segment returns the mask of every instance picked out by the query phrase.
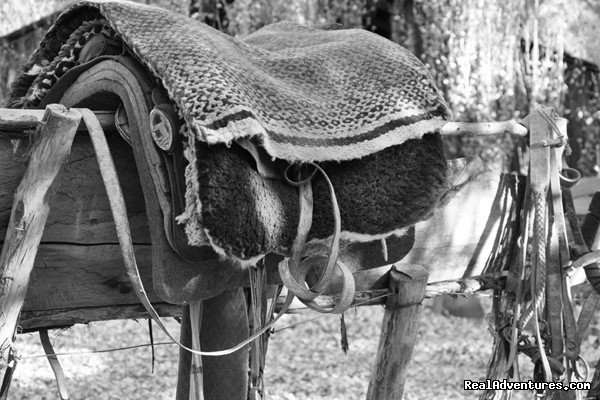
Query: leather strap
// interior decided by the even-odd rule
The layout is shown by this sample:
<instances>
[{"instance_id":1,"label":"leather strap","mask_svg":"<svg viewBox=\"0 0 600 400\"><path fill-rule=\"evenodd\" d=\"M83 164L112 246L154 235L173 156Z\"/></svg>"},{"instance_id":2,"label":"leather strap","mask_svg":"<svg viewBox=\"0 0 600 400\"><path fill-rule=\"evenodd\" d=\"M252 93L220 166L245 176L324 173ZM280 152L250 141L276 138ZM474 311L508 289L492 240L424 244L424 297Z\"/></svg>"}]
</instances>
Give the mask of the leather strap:
<instances>
[{"instance_id":1,"label":"leather strap","mask_svg":"<svg viewBox=\"0 0 600 400\"><path fill-rule=\"evenodd\" d=\"M60 363L57 357L49 338L48 331L47 329L41 329L39 332L40 340L48 361L54 374L58 389L61 400L69 400L70 397L66 388L66 378L63 371Z\"/></svg>"},{"instance_id":2,"label":"leather strap","mask_svg":"<svg viewBox=\"0 0 600 400\"><path fill-rule=\"evenodd\" d=\"M581 312L577 321L577 328L580 335L583 336L583 335L589 326L593 318L596 311L600 305L600 295L597 291L592 291L587 297L582 308Z\"/></svg>"},{"instance_id":3,"label":"leather strap","mask_svg":"<svg viewBox=\"0 0 600 400\"><path fill-rule=\"evenodd\" d=\"M221 356L231 354L241 349L264 333L276 322L282 317L289 308L294 298L293 292L288 292L285 302L280 312L272 321L246 340L231 348L223 350L207 352L194 350L180 343L168 330L149 300L140 277L135 257L124 199L114 163L103 131L94 113L87 109L79 109L89 132L99 165L99 169L106 189L117 232L125 267L137 297L160 328L167 336L171 340L183 349L195 354L205 356Z\"/></svg>"},{"instance_id":4,"label":"leather strap","mask_svg":"<svg viewBox=\"0 0 600 400\"><path fill-rule=\"evenodd\" d=\"M531 291L533 298L531 307L523 313L518 324L522 328L532 316L537 344L546 380L551 382L552 374L541 337L538 316L538 309L542 302L546 286L546 241L547 237L546 230L547 222L546 217L547 213L546 204L549 187L549 148L545 146L548 139L548 129L547 122L542 115L543 110L539 109L527 117L525 123L530 133L530 172L529 176L534 203L533 247L532 256Z\"/></svg>"},{"instance_id":5,"label":"leather strap","mask_svg":"<svg viewBox=\"0 0 600 400\"><path fill-rule=\"evenodd\" d=\"M556 357L563 352L564 347L563 336L563 303L562 299L563 287L563 270L562 266L568 263L569 257L564 258L563 250L566 245L566 236L562 206L562 199L559 179L558 174L559 174L556 156L556 148L550 148L550 164L549 166L551 195L550 200L552 204L551 211L551 234L548 245L548 252L546 282L546 319L551 337L550 350L550 354Z\"/></svg>"},{"instance_id":6,"label":"leather strap","mask_svg":"<svg viewBox=\"0 0 600 400\"><path fill-rule=\"evenodd\" d=\"M284 285L300 299L307 307L322 313L341 313L351 306L355 292L355 283L351 270L342 262L338 259L339 251L339 243L341 231L341 219L339 207L333 186L324 170L316 164L310 163L315 169L309 178L296 182L289 179L286 172L284 176L289 183L299 188L300 213L297 234L292 247L292 257L282 260L278 266L280 276ZM328 184L332 205L332 210L334 218L334 231L330 251L327 256L317 255L301 260L302 253L312 224L312 216L313 204L311 180L317 171L321 173ZM330 283L336 267L340 269L343 279L343 286L338 303L330 308L321 307L317 301L318 296L326 290ZM312 268L323 271L315 286L307 288L305 282L306 275Z\"/></svg>"},{"instance_id":7,"label":"leather strap","mask_svg":"<svg viewBox=\"0 0 600 400\"><path fill-rule=\"evenodd\" d=\"M579 349L580 343L577 330L577 326L572 306L568 276L566 268L570 262L570 255L567 238L565 216L563 209L562 191L560 177L560 171L558 163L559 153L559 148L553 147L550 151L550 162L551 190L553 206L554 225L557 238L552 238L553 242L558 244L558 255L559 267L558 274L560 285L556 285L560 288L560 293L554 293L549 286L547 294L549 309L553 309L559 312L559 316L558 321L561 321L560 315L562 314L562 320L564 324L564 335L563 337L562 326L551 331L552 341L564 342L564 352L566 357L571 361L576 361L579 355ZM560 351L553 355L557 356L563 351ZM549 316L550 323L553 316ZM555 134L561 135L562 131Z\"/></svg>"},{"instance_id":8,"label":"leather strap","mask_svg":"<svg viewBox=\"0 0 600 400\"><path fill-rule=\"evenodd\" d=\"M522 229L520 235L521 242L520 244L519 255L513 275L509 273L505 290L510 292L514 292L515 299L513 309L513 313L508 337L505 338L510 342L509 346L510 350L506 365L506 372L515 366L514 371L518 371L518 345L519 337L518 333L520 328L519 321L523 306L525 274L525 266L528 254L529 236L531 221L530 213L532 204L530 180L527 180L523 208L521 212Z\"/></svg>"}]
</instances>

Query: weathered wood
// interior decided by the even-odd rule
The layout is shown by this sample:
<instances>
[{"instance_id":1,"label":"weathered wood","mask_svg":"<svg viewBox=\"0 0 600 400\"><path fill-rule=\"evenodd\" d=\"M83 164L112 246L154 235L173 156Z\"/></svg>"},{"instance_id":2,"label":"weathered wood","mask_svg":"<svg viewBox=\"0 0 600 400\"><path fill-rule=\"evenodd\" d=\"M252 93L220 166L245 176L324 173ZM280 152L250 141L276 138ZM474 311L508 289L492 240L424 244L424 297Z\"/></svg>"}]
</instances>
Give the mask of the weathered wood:
<instances>
[{"instance_id":1,"label":"weathered wood","mask_svg":"<svg viewBox=\"0 0 600 400\"><path fill-rule=\"evenodd\" d=\"M390 288L395 294L388 297L376 359L367 394L367 400L401 400L404 389L404 385L416 338L428 275L426 270L419 265L397 265L390 273Z\"/></svg>"},{"instance_id":2,"label":"weathered wood","mask_svg":"<svg viewBox=\"0 0 600 400\"><path fill-rule=\"evenodd\" d=\"M71 155L57 179L59 186L51 207L24 308L28 311L45 311L53 309L98 307L137 304L136 297L127 292L130 288L120 256L110 209L89 138L84 133L76 135ZM497 172L485 170L478 174L470 170L468 178L455 182L461 187L444 206L440 207L432 219L418 224L415 245L408 257L411 261L431 265L430 280L434 282L482 274L496 231L485 228L488 219L498 221L503 213L498 201L494 202L501 181ZM150 243L146 214L141 188L129 145L117 135L108 136L126 200L134 242L138 244L136 254L145 286L149 291L153 302L160 300L152 294ZM4 178L0 187L0 238L7 224L14 191L24 172L24 145L13 155L11 142L0 138L0 178ZM388 266L356 272L357 290L356 302L363 302L381 294L369 290L386 289ZM247 274L241 272L228 281L231 287L245 286L249 280ZM412 246L409 236L388 242L388 246ZM269 269L268 280L272 285L279 282L275 269ZM357 253L361 262L355 267L363 267L369 260ZM328 294L340 292L335 280ZM473 200L464 193L478 193L479 200ZM334 297L321 299L326 304L333 301ZM502 223L494 222L499 230Z\"/></svg>"},{"instance_id":3,"label":"weathered wood","mask_svg":"<svg viewBox=\"0 0 600 400\"><path fill-rule=\"evenodd\" d=\"M425 298L433 298L444 295L469 295L477 292L495 288L503 287L505 284L508 272L503 272L505 273L484 275L478 277L468 278L457 280L432 283L428 284L426 289Z\"/></svg>"},{"instance_id":4,"label":"weathered wood","mask_svg":"<svg viewBox=\"0 0 600 400\"><path fill-rule=\"evenodd\" d=\"M149 318L148 313L142 304L128 304L126 305L119 305L100 307L57 309L41 311L22 311L18 323L22 328L24 332L46 327L49 328L66 327L76 324L85 324L96 321L123 319L138 319ZM181 317L181 306L164 303L153 303L154 306L161 317Z\"/></svg>"},{"instance_id":5,"label":"weathered wood","mask_svg":"<svg viewBox=\"0 0 600 400\"><path fill-rule=\"evenodd\" d=\"M139 304L126 274L118 244L88 245L64 244L43 244L39 247L23 309L24 315L50 315L56 309L61 326L90 322L85 310L113 308L112 319L132 318L128 307ZM366 305L385 304L386 296L389 292L388 285L390 265L377 268L357 271L353 274L356 282L357 291L353 305ZM504 276L485 275L457 281L430 283L427 288L426 297L434 297L441 294L459 294L492 288L503 284ZM154 292L151 276L151 245L135 245L136 257L143 281L152 302L162 302ZM316 300L322 307L331 307L337 303L334 293L340 293L342 281L335 278L327 292L332 294L321 296ZM231 286L247 286L249 281L247 274L242 271L231 280ZM27 330L37 327L52 327L53 318L41 326L39 318L32 322L25 322ZM272 268L267 271L269 284L280 284L276 270ZM284 303L284 295L278 299L278 308ZM64 314L65 309L72 309L73 314ZM119 306L123 307L122 317L117 311ZM72 315L73 319L69 319L60 315Z\"/></svg>"},{"instance_id":6,"label":"weathered wood","mask_svg":"<svg viewBox=\"0 0 600 400\"><path fill-rule=\"evenodd\" d=\"M202 356L193 353L191 357L190 380L190 385L189 400L204 400L202 361ZM198 301L190 304L190 320L192 335L192 349L196 351L202 351L200 340L200 333L202 321L203 301Z\"/></svg>"},{"instance_id":7,"label":"weathered wood","mask_svg":"<svg viewBox=\"0 0 600 400\"><path fill-rule=\"evenodd\" d=\"M446 136L466 134L471 135L489 135L510 134L520 136L524 136L528 134L528 129L515 120L509 120L507 121L481 123L451 122L447 123L439 130L441 134Z\"/></svg>"},{"instance_id":8,"label":"weathered wood","mask_svg":"<svg viewBox=\"0 0 600 400\"><path fill-rule=\"evenodd\" d=\"M50 201L50 211L41 242L90 244L105 243L118 243L112 215L93 149L86 133L76 134L71 152L57 180L55 197ZM107 135L112 155L119 172L119 177L124 193L134 243L151 243L146 217L144 200L136 166L132 161L133 153L129 145L118 135ZM17 147L15 152L11 141L0 136L0 241L4 238L12 206L14 192L25 171L26 164L27 140Z\"/></svg>"},{"instance_id":9,"label":"weathered wood","mask_svg":"<svg viewBox=\"0 0 600 400\"><path fill-rule=\"evenodd\" d=\"M0 108L0 131L20 131L34 129L41 122L44 115L45 110L23 109L16 109ZM94 111L103 129L108 130L115 130L115 111ZM84 124L80 124L78 127L78 131L83 131L87 130Z\"/></svg>"},{"instance_id":10,"label":"weathered wood","mask_svg":"<svg viewBox=\"0 0 600 400\"><path fill-rule=\"evenodd\" d=\"M136 297L127 292L130 288L119 254L114 224L91 144L87 134L76 134L71 155L57 179L58 192L50 204L50 211L24 309L33 313L71 307L76 310L85 308L137 304ZM460 187L444 206L439 208L433 218L417 225L415 247L404 260L431 266L430 280L434 282L482 274L493 242L502 225L500 221L503 210L496 205L502 203L496 197L499 188L503 183L497 172L487 170L477 173L481 165L471 163L466 166L469 170L467 178L454 182ZM141 187L130 146L117 134L108 137L124 191L134 242L139 244L136 253L142 276L154 302L159 300L152 292L150 246L147 220ZM27 146L21 145L14 154L12 142L0 136L0 238L8 222L13 193L25 170L25 151ZM356 272L355 277L358 284L355 305L384 294L376 291L386 288L388 267ZM229 281L230 287L245 286L248 281L247 274L241 272ZM413 243L408 237L393 241L393 245L409 246ZM269 270L269 283L279 283L277 274ZM333 302L334 296L320 298L324 305ZM327 293L339 292L335 282ZM472 200L469 193L478 193L478 199ZM484 227L493 220L492 229ZM375 304L385 300L379 299L368 304Z\"/></svg>"},{"instance_id":11,"label":"weathered wood","mask_svg":"<svg viewBox=\"0 0 600 400\"><path fill-rule=\"evenodd\" d=\"M103 271L104 266L90 267L84 273L75 263L67 269L72 273L70 280L65 279L69 274L66 267L63 274L36 272L38 266L34 267L30 288L38 287L36 292L29 291L18 324L26 331L44 328L60 327L112 319L134 319L148 317L147 312L130 291L130 286L125 276L122 266L112 268L107 272ZM462 280L428 284L424 298L431 298L446 294L471 294L476 291L486 290L503 284L505 277L484 276ZM356 291L353 306L365 306L385 304L391 292L387 287L382 287L378 279L371 284L373 288ZM148 292L161 316L181 316L180 306L161 303L152 290L151 285L146 285ZM334 295L323 295L316 300L320 306L330 308L338 302ZM299 302L293 304L289 312L294 313L309 309ZM277 298L276 310L278 313L285 300L285 295ZM118 254L118 248L107 251L105 247L97 252ZM50 277L50 282L36 284L35 279ZM358 280L368 276L360 271L353 276ZM138 255L138 260L142 259L140 254L149 253L149 249L143 249ZM359 281L362 288L366 287L369 282ZM109 285L102 275L111 276ZM55 296L44 300L39 299L43 296ZM40 253L44 252L44 246L40 246ZM112 264L107 261L106 268ZM386 272L381 278L389 276ZM150 275L142 273L144 277Z\"/></svg>"},{"instance_id":12,"label":"weathered wood","mask_svg":"<svg viewBox=\"0 0 600 400\"><path fill-rule=\"evenodd\" d=\"M75 110L67 111L63 106L48 106L40 129L40 133L36 139L25 175L16 192L8 229L0 258L1 289L0 294L0 358L4 363L11 347L18 316L23 304L35 258L42 235L49 210L49 199L52 195L52 186L70 149L81 115ZM0 365L0 372L6 366Z\"/></svg>"},{"instance_id":13,"label":"weathered wood","mask_svg":"<svg viewBox=\"0 0 600 400\"><path fill-rule=\"evenodd\" d=\"M137 304L140 302L135 295L125 269L118 244L87 246L68 244L41 244L37 256L23 310L28 311L45 311L54 309L81 308ZM135 245L135 252L142 279L152 303L161 301L152 290L151 268L151 245Z\"/></svg>"}]
</instances>

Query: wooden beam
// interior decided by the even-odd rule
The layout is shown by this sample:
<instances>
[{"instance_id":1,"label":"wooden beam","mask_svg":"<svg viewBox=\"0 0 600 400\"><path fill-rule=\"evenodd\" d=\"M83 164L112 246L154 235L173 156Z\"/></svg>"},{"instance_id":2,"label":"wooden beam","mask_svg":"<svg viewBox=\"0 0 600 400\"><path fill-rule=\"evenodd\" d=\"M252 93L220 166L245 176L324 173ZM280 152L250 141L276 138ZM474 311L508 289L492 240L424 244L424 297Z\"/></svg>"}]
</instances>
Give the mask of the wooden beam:
<instances>
[{"instance_id":1,"label":"wooden beam","mask_svg":"<svg viewBox=\"0 0 600 400\"><path fill-rule=\"evenodd\" d=\"M22 109L16 109L0 108L0 131L12 131L10 132L34 129L42 121L45 111L46 110ZM100 122L103 129L108 130L115 130L115 122L114 111L94 111L94 113ZM86 131L85 125L81 123L78 127L78 131Z\"/></svg>"},{"instance_id":2,"label":"wooden beam","mask_svg":"<svg viewBox=\"0 0 600 400\"><path fill-rule=\"evenodd\" d=\"M16 191L8 228L0 258L0 375L5 368L16 327L17 319L24 301L31 273L49 210L49 201L53 193L51 188L71 148L72 142L81 119L81 114L73 109L69 111L58 105L49 105L43 117L40 132L33 145L28 167L22 180Z\"/></svg>"},{"instance_id":3,"label":"wooden beam","mask_svg":"<svg viewBox=\"0 0 600 400\"><path fill-rule=\"evenodd\" d=\"M515 120L508 120L508 121L477 123L455 122L449 122L439 129L439 133L443 136L452 136L464 134L471 135L491 135L510 134L518 136L524 136L528 134L528 129Z\"/></svg>"},{"instance_id":4,"label":"wooden beam","mask_svg":"<svg viewBox=\"0 0 600 400\"><path fill-rule=\"evenodd\" d=\"M470 295L480 291L497 288L504 287L508 273L507 271L499 273L494 273L483 275L477 277L467 278L460 280L447 281L431 283L426 286L425 298L434 298L443 295Z\"/></svg>"},{"instance_id":5,"label":"wooden beam","mask_svg":"<svg viewBox=\"0 0 600 400\"><path fill-rule=\"evenodd\" d=\"M105 320L147 318L147 312L132 293L118 251L118 245L85 246L49 245L41 245L24 306L18 324L26 331L42 328L54 328ZM360 306L381 305L386 303L391 292L388 284L390 266L354 273L357 289L353 305ZM428 284L425 294L426 299L446 294L471 294L503 285L506 278L503 274L497 275L491 274L457 281L439 282ZM163 303L153 292L150 277L151 271L149 246L138 246L136 253L143 277L151 299L161 316L181 316L180 306ZM330 308L337 304L336 295L322 295L316 300L320 306ZM292 313L309 310L299 302L292 306ZM243 286L247 279L240 275L235 278L236 285ZM285 300L285 295L277 299L276 310L278 313ZM103 261L98 260L102 254L112 255ZM272 283L280 283L273 274ZM63 278L69 276L69 281Z\"/></svg>"},{"instance_id":6,"label":"wooden beam","mask_svg":"<svg viewBox=\"0 0 600 400\"><path fill-rule=\"evenodd\" d=\"M55 328L71 326L75 324L86 324L96 321L100 321L122 319L140 319L149 318L148 313L142 304L126 304L101 307L74 308L37 311L22 311L18 323L24 332L35 330L42 328ZM165 303L153 303L153 305L161 317L181 317L182 313L182 306Z\"/></svg>"},{"instance_id":7,"label":"wooden beam","mask_svg":"<svg viewBox=\"0 0 600 400\"><path fill-rule=\"evenodd\" d=\"M76 135L69 155L57 179L56 192L50 204L50 210L41 242L82 244L111 243L118 243L115 226L109 204L99 170L95 154L88 135L84 133ZM130 146L118 135L107 135L111 149L111 153L119 172L119 179L123 188L134 243L151 243L142 188L140 183L136 166L132 161L133 152ZM29 145L27 135L21 134L21 144L16 146L4 135L0 132L0 242L4 239L10 216L14 194L27 166Z\"/></svg>"},{"instance_id":8,"label":"wooden beam","mask_svg":"<svg viewBox=\"0 0 600 400\"><path fill-rule=\"evenodd\" d=\"M481 291L505 286L506 274L501 274L492 274L455 281L447 281L431 283L426 286L425 298L433 298L445 295L471 295ZM375 282L358 281L362 278L369 276L361 273L365 271L358 271L354 276L358 286L360 285L363 289L357 289L352 306L386 305L388 298L393 292L388 288L381 288L382 279ZM320 306L326 308L331 308L339 302L339 296L327 294L318 297L314 301ZM308 310L308 308L300 304L293 303L291 309L292 313ZM280 295L277 300L276 307L277 312L281 309L285 301L285 295ZM371 282L371 288L365 289L369 284ZM386 278L385 282L389 282Z\"/></svg>"},{"instance_id":9,"label":"wooden beam","mask_svg":"<svg viewBox=\"0 0 600 400\"><path fill-rule=\"evenodd\" d=\"M410 265L398 265L390 272L390 289L395 293L388 297L375 364L367 394L367 400L401 400L409 364L415 344L428 275L426 269L420 266Z\"/></svg>"},{"instance_id":10,"label":"wooden beam","mask_svg":"<svg viewBox=\"0 0 600 400\"><path fill-rule=\"evenodd\" d=\"M139 304L126 272L118 244L106 244L86 246L67 244L42 244L39 247L31 277L23 311L43 311L67 309L86 309L92 307L121 306ZM135 252L143 281L152 303L163 301L153 292L152 275L152 256L151 245L135 245Z\"/></svg>"}]
</instances>

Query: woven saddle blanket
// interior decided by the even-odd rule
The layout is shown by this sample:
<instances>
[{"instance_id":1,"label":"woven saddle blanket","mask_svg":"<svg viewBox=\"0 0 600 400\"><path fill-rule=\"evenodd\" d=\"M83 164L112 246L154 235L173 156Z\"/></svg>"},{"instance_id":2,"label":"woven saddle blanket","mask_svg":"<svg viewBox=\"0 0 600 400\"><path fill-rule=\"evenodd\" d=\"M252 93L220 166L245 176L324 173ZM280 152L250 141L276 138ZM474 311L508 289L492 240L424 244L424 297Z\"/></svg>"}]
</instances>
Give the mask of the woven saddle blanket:
<instances>
[{"instance_id":1,"label":"woven saddle blanket","mask_svg":"<svg viewBox=\"0 0 600 400\"><path fill-rule=\"evenodd\" d=\"M297 191L284 182L262 177L249 164L229 150L233 142L251 138L274 160L288 163L319 162L329 174L337 192L342 214L342 229L351 237L363 241L382 238L427 217L445 189L446 166L439 134L434 133L450 115L448 109L424 65L408 51L394 43L365 30L320 30L285 22L265 27L243 39L233 38L188 17L159 8L126 1L84 1L73 6L60 16L28 63L22 69L13 87L9 107L35 108L60 77L78 63L78 53L91 36L100 34L122 42L126 52L138 60L167 92L182 120L187 143L186 209L179 221L185 224L190 244L201 245L209 237L212 245L235 257L248 258L271 252L285 253L290 248L298 218ZM315 214L312 238L323 239L332 233L332 224L326 186L317 180L315 184ZM272 208L284 208L278 215Z\"/></svg>"}]
</instances>

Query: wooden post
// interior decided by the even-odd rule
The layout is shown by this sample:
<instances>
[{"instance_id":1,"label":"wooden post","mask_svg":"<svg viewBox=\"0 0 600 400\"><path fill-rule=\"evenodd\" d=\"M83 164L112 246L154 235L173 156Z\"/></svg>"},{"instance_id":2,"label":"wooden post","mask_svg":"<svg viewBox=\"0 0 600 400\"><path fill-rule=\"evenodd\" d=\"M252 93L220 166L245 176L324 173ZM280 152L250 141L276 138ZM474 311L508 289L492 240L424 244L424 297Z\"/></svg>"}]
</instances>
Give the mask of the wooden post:
<instances>
[{"instance_id":1,"label":"wooden post","mask_svg":"<svg viewBox=\"0 0 600 400\"><path fill-rule=\"evenodd\" d=\"M411 359L416 337L428 276L426 269L417 265L395 265L390 272L390 288L395 294L388 297L375 364L367 394L367 400L401 400L409 364Z\"/></svg>"},{"instance_id":2,"label":"wooden post","mask_svg":"<svg viewBox=\"0 0 600 400\"><path fill-rule=\"evenodd\" d=\"M202 356L195 354L191 354L190 381L190 400L204 400L202 361ZM200 334L202 320L203 304L203 300L191 302L189 309L190 309L190 318L192 337L192 350L201 351Z\"/></svg>"},{"instance_id":3,"label":"wooden post","mask_svg":"<svg viewBox=\"0 0 600 400\"><path fill-rule=\"evenodd\" d=\"M77 110L68 110L59 105L48 105L45 114L33 145L27 169L20 184L15 193L11 216L0 258L0 374L5 370L8 356L13 340L18 316L22 307L34 261L49 211L49 201L52 194L51 187L65 160L70 151L73 139L82 116Z\"/></svg>"}]
</instances>

